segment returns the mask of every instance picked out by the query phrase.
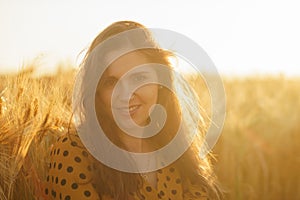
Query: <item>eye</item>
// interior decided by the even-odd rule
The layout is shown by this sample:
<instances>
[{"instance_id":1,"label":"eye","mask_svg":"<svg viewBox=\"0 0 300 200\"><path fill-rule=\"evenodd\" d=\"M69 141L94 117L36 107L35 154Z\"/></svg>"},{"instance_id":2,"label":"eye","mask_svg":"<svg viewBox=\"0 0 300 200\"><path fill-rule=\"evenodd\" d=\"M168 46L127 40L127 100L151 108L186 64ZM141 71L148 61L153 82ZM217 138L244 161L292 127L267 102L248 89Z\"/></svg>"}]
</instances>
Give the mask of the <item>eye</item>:
<instances>
[{"instance_id":1,"label":"eye","mask_svg":"<svg viewBox=\"0 0 300 200\"><path fill-rule=\"evenodd\" d=\"M133 79L134 82L142 82L146 80L147 80L148 77L147 76L142 74L139 74L133 77Z\"/></svg>"},{"instance_id":2,"label":"eye","mask_svg":"<svg viewBox=\"0 0 300 200\"><path fill-rule=\"evenodd\" d=\"M104 80L103 81L101 85L104 87L114 87L116 84L117 83L117 79L115 78L108 78Z\"/></svg>"}]
</instances>

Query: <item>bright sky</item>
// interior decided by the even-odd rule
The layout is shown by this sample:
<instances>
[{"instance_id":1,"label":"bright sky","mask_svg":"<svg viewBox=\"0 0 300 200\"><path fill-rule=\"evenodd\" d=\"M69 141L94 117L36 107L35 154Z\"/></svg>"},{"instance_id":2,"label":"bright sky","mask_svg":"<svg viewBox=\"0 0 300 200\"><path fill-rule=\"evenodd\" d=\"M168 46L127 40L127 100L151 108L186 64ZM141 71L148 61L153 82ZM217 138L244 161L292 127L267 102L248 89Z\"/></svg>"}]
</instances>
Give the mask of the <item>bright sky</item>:
<instances>
[{"instance_id":1,"label":"bright sky","mask_svg":"<svg viewBox=\"0 0 300 200\"><path fill-rule=\"evenodd\" d=\"M113 22L120 20L133 20L141 23L148 27L169 29L184 34L199 44L213 60L220 73L228 75L255 74L274 74L283 73L287 75L300 75L300 0L254 0L250 1L242 0L191 0L185 1L177 0L150 1L132 0L124 1L110 0L106 1L92 0L79 1L73 0L29 0L25 1L11 0L0 0L0 72L16 71L23 63L27 63L37 57L43 57L39 61L42 70L53 69L57 63L78 63L77 56L92 40L100 31Z\"/></svg>"}]
</instances>

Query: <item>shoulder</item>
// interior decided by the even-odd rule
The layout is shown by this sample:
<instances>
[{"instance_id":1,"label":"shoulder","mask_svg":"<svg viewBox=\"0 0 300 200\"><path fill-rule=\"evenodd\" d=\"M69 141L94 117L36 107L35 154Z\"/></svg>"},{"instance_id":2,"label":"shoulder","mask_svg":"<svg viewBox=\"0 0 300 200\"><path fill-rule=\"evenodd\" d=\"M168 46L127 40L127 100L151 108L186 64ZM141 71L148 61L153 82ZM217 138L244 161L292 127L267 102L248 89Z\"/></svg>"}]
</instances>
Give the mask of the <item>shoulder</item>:
<instances>
[{"instance_id":1,"label":"shoulder","mask_svg":"<svg viewBox=\"0 0 300 200\"><path fill-rule=\"evenodd\" d=\"M68 133L58 138L51 148L50 156L50 160L47 178L46 177L47 185L45 189L45 194L55 199L86 199L99 199L96 191L93 185L93 165L95 161L93 158L85 148L77 134L72 133Z\"/></svg>"},{"instance_id":2,"label":"shoulder","mask_svg":"<svg viewBox=\"0 0 300 200\"><path fill-rule=\"evenodd\" d=\"M166 192L170 195L169 196L183 197L184 200L187 199L207 200L209 199L207 189L204 185L194 184L184 176L183 175L184 172L180 171L178 167L174 164L171 165L161 170L162 173L163 187L167 188Z\"/></svg>"},{"instance_id":3,"label":"shoulder","mask_svg":"<svg viewBox=\"0 0 300 200\"><path fill-rule=\"evenodd\" d=\"M50 161L49 165L50 169L57 170L69 169L72 167L77 167L82 168L85 166L87 171L92 171L92 166L88 166L91 165L95 161L93 158L84 146L81 141L78 135L73 133L68 133L58 138L58 139L53 145L51 149L50 156Z\"/></svg>"},{"instance_id":4,"label":"shoulder","mask_svg":"<svg viewBox=\"0 0 300 200\"><path fill-rule=\"evenodd\" d=\"M207 187L203 185L193 184L188 180L187 179L184 183L183 187L184 189L183 195L185 199L189 199L191 198L199 200L207 200L212 199L209 196L208 192L208 188Z\"/></svg>"}]
</instances>

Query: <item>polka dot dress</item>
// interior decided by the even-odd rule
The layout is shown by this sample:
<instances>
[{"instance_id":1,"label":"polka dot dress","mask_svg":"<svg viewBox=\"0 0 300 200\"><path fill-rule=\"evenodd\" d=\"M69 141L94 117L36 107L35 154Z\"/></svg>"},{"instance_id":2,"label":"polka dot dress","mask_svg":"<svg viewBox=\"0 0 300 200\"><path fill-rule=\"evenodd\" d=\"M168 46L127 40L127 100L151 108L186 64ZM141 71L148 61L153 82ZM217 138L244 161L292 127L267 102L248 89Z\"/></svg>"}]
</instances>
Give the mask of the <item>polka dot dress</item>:
<instances>
[{"instance_id":1,"label":"polka dot dress","mask_svg":"<svg viewBox=\"0 0 300 200\"><path fill-rule=\"evenodd\" d=\"M93 170L93 164L95 161L93 157L85 149L78 136L69 134L62 137L54 144L50 153L51 159L49 165L49 172L45 182L44 192L46 199L75 200L113 200L113 198L109 196L102 196L100 197L96 190L97 187L101 187L94 184L94 180L98 177L94 177ZM144 179L143 186L139 192L130 194L133 200L147 199L151 200L155 199L170 200L178 200L182 199L187 200L203 200L208 199L207 193L203 188L200 192L198 186L197 188L191 184L184 188L189 188L185 192L182 186L182 181L179 173L174 166L171 165L156 172L157 182L156 187L154 187L148 182L146 178Z\"/></svg>"}]
</instances>

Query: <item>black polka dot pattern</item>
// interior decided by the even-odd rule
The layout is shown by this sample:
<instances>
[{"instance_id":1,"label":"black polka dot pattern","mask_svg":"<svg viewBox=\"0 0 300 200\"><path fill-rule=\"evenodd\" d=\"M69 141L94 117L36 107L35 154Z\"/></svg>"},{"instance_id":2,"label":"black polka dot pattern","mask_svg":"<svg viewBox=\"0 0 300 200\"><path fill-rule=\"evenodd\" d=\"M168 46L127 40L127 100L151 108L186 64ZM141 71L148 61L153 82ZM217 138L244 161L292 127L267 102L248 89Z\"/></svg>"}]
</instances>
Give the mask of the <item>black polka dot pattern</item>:
<instances>
[{"instance_id":1,"label":"black polka dot pattern","mask_svg":"<svg viewBox=\"0 0 300 200\"><path fill-rule=\"evenodd\" d=\"M80 138L71 134L60 137L49 152L51 159L49 165L49 173L46 177L45 182L45 187L43 190L44 195L49 199L76 200L76 199L87 200L101 200L99 199L112 200L116 199L111 195L99 196L96 190L96 188L102 187L94 183L93 179L95 170L97 166L94 159L84 147L80 140ZM208 199L207 193L204 190L190 184L188 187L189 191L183 190L183 184L187 184L182 180L179 172L175 166L172 165L165 168L157 170L152 181L148 181L145 176L140 184L142 186L138 192L130 192L131 200L151 199L176 200L180 199L187 200L201 200Z\"/></svg>"},{"instance_id":2,"label":"black polka dot pattern","mask_svg":"<svg viewBox=\"0 0 300 200\"><path fill-rule=\"evenodd\" d=\"M152 192L152 188L149 186L146 187L147 192Z\"/></svg>"},{"instance_id":3,"label":"black polka dot pattern","mask_svg":"<svg viewBox=\"0 0 300 200\"><path fill-rule=\"evenodd\" d=\"M71 185L72 189L77 189L78 188L78 184L76 183L74 183Z\"/></svg>"},{"instance_id":4,"label":"black polka dot pattern","mask_svg":"<svg viewBox=\"0 0 300 200\"><path fill-rule=\"evenodd\" d=\"M87 197L89 197L91 195L90 191L84 191L84 195Z\"/></svg>"},{"instance_id":5,"label":"black polka dot pattern","mask_svg":"<svg viewBox=\"0 0 300 200\"><path fill-rule=\"evenodd\" d=\"M73 171L73 167L72 166L68 166L70 167L67 167L67 172L70 173Z\"/></svg>"},{"instance_id":6,"label":"black polka dot pattern","mask_svg":"<svg viewBox=\"0 0 300 200\"><path fill-rule=\"evenodd\" d=\"M61 186L64 186L66 183L66 179L62 179L61 182Z\"/></svg>"},{"instance_id":7,"label":"black polka dot pattern","mask_svg":"<svg viewBox=\"0 0 300 200\"><path fill-rule=\"evenodd\" d=\"M52 147L51 151L49 167L49 172L46 178L45 183L45 187L42 192L48 197L45 199L53 199L74 200L78 199L87 200L99 200L100 198L97 193L94 186L93 181L93 176L94 170L92 167L92 163L95 162L89 154L85 149L79 138L72 134L68 134L58 139L56 143Z\"/></svg>"}]
</instances>

